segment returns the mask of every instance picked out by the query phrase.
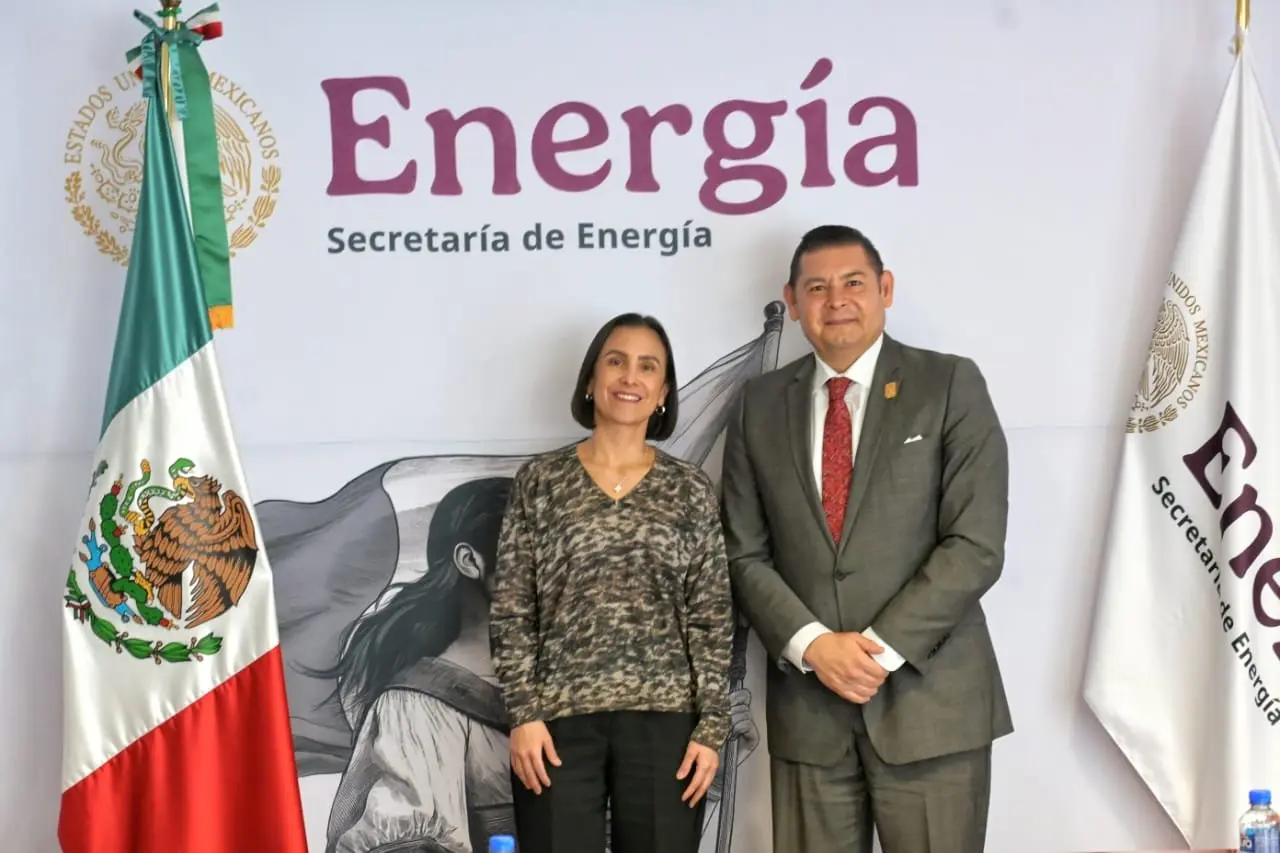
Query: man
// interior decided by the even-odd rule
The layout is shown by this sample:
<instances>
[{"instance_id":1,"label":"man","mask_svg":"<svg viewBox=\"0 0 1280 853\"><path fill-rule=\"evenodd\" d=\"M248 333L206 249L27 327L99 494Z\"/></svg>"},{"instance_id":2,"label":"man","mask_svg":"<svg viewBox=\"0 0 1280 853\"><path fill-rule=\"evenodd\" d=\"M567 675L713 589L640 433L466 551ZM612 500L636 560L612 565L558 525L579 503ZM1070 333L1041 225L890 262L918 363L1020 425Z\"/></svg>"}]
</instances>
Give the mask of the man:
<instances>
[{"instance_id":1,"label":"man","mask_svg":"<svg viewBox=\"0 0 1280 853\"><path fill-rule=\"evenodd\" d=\"M723 466L724 522L735 597L776 665L768 668L766 706L772 782L775 853L870 853L874 821L884 853L979 853L985 844L992 742L1013 730L1002 679L979 600L1002 574L1007 514L1008 447L982 375L970 359L905 346L884 334L885 310L893 304L894 280L871 241L854 228L827 225L807 232L794 253L784 297L815 353L748 382L728 429Z\"/></svg>"}]
</instances>

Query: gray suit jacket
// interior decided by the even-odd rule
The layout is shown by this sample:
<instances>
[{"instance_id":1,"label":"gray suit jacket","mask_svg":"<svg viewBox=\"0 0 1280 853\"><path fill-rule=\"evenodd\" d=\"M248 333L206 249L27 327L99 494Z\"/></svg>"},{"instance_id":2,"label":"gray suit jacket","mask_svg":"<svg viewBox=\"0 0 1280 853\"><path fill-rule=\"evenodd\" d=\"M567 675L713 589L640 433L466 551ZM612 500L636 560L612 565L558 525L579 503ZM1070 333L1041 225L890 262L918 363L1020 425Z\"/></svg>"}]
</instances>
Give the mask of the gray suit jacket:
<instances>
[{"instance_id":1,"label":"gray suit jacket","mask_svg":"<svg viewBox=\"0 0 1280 853\"><path fill-rule=\"evenodd\" d=\"M870 391L839 548L828 531L813 473L810 426L813 354L748 382L727 431L722 478L724 524L735 599L770 655L766 696L768 744L772 756L793 762L830 766L848 754L858 709L827 689L813 673L803 673L782 662L782 651L796 631L816 618L833 631L863 631L870 627L906 660L861 710L870 740L883 761L900 764L982 747L1013 730L1003 683L979 599L1002 573L1007 516L1008 461L1006 440L980 370L970 359L904 346L886 335ZM885 385L898 383L891 399Z\"/></svg>"}]
</instances>

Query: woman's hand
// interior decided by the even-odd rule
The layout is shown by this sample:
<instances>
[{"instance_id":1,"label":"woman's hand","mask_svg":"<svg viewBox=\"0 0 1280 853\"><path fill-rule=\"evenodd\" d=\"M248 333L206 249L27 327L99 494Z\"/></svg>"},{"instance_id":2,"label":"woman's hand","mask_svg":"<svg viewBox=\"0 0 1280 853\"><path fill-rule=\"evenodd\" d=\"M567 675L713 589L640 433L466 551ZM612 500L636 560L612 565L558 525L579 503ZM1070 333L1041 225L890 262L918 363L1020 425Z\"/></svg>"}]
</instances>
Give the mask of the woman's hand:
<instances>
[{"instance_id":1,"label":"woman's hand","mask_svg":"<svg viewBox=\"0 0 1280 853\"><path fill-rule=\"evenodd\" d=\"M515 727L510 734L510 762L512 769L525 786L536 795L551 784L543 759L544 755L551 764L557 767L561 766L561 761L556 753L550 732L543 721L535 721Z\"/></svg>"},{"instance_id":2,"label":"woman's hand","mask_svg":"<svg viewBox=\"0 0 1280 853\"><path fill-rule=\"evenodd\" d=\"M691 808L699 802L709 789L715 777L719 763L719 755L717 751L696 742L690 742L681 765L676 775L677 779L682 780L690 776L689 784L680 800L688 803Z\"/></svg>"}]
</instances>

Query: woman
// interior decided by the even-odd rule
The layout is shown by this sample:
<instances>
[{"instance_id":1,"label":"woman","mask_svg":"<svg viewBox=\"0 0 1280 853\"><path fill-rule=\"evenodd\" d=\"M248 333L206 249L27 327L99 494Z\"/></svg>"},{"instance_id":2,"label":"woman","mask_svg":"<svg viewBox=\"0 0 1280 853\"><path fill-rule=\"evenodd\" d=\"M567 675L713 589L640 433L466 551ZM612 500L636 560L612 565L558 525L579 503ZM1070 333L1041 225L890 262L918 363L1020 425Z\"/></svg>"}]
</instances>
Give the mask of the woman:
<instances>
[{"instance_id":1,"label":"woman","mask_svg":"<svg viewBox=\"0 0 1280 853\"><path fill-rule=\"evenodd\" d=\"M517 832L522 853L604 853L608 807L611 853L697 853L706 792L716 774L719 749L731 726L726 680L734 628L727 565L714 488L703 471L648 444L671 436L678 416L676 374L666 330L652 317L624 313L599 330L584 358L571 404L573 418L592 433L583 442L533 458L516 473L500 538L489 622L493 663L511 723L510 749Z\"/></svg>"},{"instance_id":2,"label":"woman","mask_svg":"<svg viewBox=\"0 0 1280 853\"><path fill-rule=\"evenodd\" d=\"M342 707L357 736L331 808L326 849L330 853L359 853L379 850L484 851L488 836L513 831L506 723L501 697L489 674L487 616L499 532L512 481L505 476L466 481L445 494L430 519L426 548L427 571L418 579L389 588L378 607L354 623L337 666L321 675L338 679Z\"/></svg>"}]
</instances>

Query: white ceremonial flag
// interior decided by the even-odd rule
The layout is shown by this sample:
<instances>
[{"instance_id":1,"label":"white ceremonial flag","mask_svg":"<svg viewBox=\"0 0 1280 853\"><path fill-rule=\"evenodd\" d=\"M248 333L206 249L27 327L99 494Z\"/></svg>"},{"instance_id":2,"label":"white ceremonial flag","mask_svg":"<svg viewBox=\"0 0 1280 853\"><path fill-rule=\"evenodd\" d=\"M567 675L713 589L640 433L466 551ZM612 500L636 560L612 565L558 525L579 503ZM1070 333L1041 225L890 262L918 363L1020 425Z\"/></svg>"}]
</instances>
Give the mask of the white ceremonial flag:
<instances>
[{"instance_id":1,"label":"white ceremonial flag","mask_svg":"<svg viewBox=\"0 0 1280 853\"><path fill-rule=\"evenodd\" d=\"M1226 88L1156 313L1147 360L1129 417L1115 489L1084 690L1087 703L1193 848L1232 848L1238 841L1236 823L1247 807L1250 788L1271 788L1280 801L1280 538L1276 526L1280 521L1280 155L1246 49L1240 52Z\"/></svg>"}]
</instances>

